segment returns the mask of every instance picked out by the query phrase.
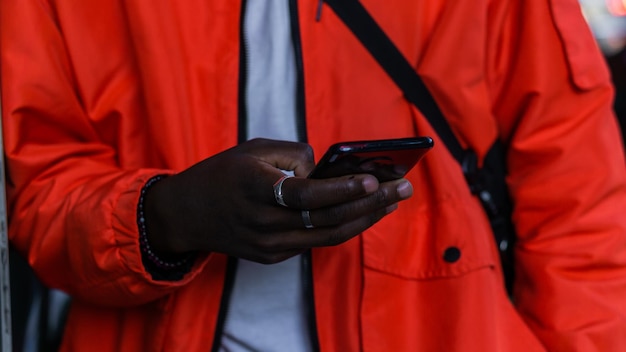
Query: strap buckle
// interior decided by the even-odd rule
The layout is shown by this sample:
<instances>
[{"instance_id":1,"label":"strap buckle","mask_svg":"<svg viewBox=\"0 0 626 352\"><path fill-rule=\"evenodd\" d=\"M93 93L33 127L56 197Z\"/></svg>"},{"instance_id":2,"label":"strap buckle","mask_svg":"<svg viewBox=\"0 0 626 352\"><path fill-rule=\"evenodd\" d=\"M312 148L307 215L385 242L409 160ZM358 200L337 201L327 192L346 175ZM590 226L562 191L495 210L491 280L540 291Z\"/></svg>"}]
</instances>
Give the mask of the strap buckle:
<instances>
[{"instance_id":1,"label":"strap buckle","mask_svg":"<svg viewBox=\"0 0 626 352\"><path fill-rule=\"evenodd\" d=\"M467 149L464 153L461 163L462 170L464 174L467 183L472 194L478 197L491 220L500 215L499 214L498 207L492 194L488 187L485 187L483 171L482 169L478 167L478 158L476 154L473 150Z\"/></svg>"}]
</instances>

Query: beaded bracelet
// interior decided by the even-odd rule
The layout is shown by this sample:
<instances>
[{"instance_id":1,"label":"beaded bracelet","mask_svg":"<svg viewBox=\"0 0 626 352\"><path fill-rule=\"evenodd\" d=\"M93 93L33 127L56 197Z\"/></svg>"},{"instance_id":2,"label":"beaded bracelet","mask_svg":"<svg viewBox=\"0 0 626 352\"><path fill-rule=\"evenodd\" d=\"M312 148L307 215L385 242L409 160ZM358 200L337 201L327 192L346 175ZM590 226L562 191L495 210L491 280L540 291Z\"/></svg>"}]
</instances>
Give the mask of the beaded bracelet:
<instances>
[{"instance_id":1,"label":"beaded bracelet","mask_svg":"<svg viewBox=\"0 0 626 352\"><path fill-rule=\"evenodd\" d=\"M166 177L165 175L158 175L148 180L141 190L137 212L137 219L138 223L140 248L143 258L147 260L156 267L162 269L178 269L184 266L189 266L190 261L195 257L192 253L177 255L174 260L165 260L156 255L149 244L144 213L144 205L145 195L151 186Z\"/></svg>"}]
</instances>

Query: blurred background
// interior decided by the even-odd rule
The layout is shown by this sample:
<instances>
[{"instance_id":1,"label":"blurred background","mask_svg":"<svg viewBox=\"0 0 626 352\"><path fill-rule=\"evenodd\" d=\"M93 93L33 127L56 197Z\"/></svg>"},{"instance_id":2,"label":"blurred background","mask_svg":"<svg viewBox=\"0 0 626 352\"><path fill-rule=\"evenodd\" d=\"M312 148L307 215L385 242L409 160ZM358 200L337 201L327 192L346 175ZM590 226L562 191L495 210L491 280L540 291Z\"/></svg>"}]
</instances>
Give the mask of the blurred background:
<instances>
[{"instance_id":1,"label":"blurred background","mask_svg":"<svg viewBox=\"0 0 626 352\"><path fill-rule=\"evenodd\" d=\"M59 291L49 290L41 285L29 268L25 261L17 255L10 255L12 311L12 337L13 351L26 352L56 351L62 331L63 324L69 301L68 297ZM612 74L612 79L616 89L615 104L615 110L620 123L623 137L626 131L626 0L579 0L584 15L606 59Z\"/></svg>"},{"instance_id":2,"label":"blurred background","mask_svg":"<svg viewBox=\"0 0 626 352\"><path fill-rule=\"evenodd\" d=\"M580 0L583 13L604 55L611 70L613 82L616 89L615 105L615 110L620 122L622 132L622 136L626 136L626 20L626 0Z\"/></svg>"}]
</instances>

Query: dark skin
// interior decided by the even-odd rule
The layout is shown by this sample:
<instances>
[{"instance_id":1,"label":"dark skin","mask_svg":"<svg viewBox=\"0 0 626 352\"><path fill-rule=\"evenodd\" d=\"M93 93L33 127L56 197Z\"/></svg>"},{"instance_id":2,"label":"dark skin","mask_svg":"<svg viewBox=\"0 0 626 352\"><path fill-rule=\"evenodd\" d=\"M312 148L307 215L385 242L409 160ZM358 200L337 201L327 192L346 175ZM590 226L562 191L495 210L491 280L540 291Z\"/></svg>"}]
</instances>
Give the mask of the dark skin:
<instances>
[{"instance_id":1,"label":"dark skin","mask_svg":"<svg viewBox=\"0 0 626 352\"><path fill-rule=\"evenodd\" d=\"M315 180L306 178L314 166L313 152L309 144L256 139L244 143L204 160L180 173L163 179L151 187L145 198L145 212L149 243L156 251L163 254L173 254L194 251L222 253L262 263L276 263L315 247L338 245L361 233L397 208L399 202L410 197L413 191L411 184L405 179L379 183L375 177L365 174L343 176L336 178ZM294 170L295 177L285 180L282 187L284 200L288 207L280 206L275 200L272 186L283 174L281 170ZM309 209L314 229L305 229L301 215L303 209Z\"/></svg>"}]
</instances>

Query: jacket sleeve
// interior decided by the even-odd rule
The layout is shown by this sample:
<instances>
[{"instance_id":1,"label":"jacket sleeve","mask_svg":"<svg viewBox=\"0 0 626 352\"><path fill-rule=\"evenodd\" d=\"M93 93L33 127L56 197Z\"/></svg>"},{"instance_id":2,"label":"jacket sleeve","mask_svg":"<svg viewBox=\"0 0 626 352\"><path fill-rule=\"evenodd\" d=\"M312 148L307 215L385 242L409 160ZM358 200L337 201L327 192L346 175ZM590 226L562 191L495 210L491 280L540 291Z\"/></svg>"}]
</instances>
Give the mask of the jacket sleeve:
<instances>
[{"instance_id":1,"label":"jacket sleeve","mask_svg":"<svg viewBox=\"0 0 626 352\"><path fill-rule=\"evenodd\" d=\"M523 318L550 351L614 351L626 349L626 169L618 125L612 110L613 93L605 63L582 16L578 2L574 0L551 0L547 1L497 1L502 7L494 6L491 10L491 33L499 35L490 45L489 52L495 114L500 124L501 134L508 144L508 181L515 205L514 218L519 237L516 252L516 283L514 291L514 302Z\"/></svg>"},{"instance_id":2,"label":"jacket sleeve","mask_svg":"<svg viewBox=\"0 0 626 352\"><path fill-rule=\"evenodd\" d=\"M63 31L54 20L55 13L41 1L2 1L0 6L3 121L6 160L8 171L7 184L10 242L24 255L45 284L61 289L78 298L99 304L120 306L139 304L161 297L186 284L201 271L206 259L198 260L191 272L179 281L154 281L142 266L137 225L137 207L141 189L147 180L157 174L173 172L167 169L147 168L139 160L122 160L116 150L120 144L133 142L118 138L117 131L127 127L120 111L111 111L105 121L97 121L84 110L79 93L80 83L74 80L71 60L64 45ZM120 92L116 99L125 99Z\"/></svg>"}]
</instances>

